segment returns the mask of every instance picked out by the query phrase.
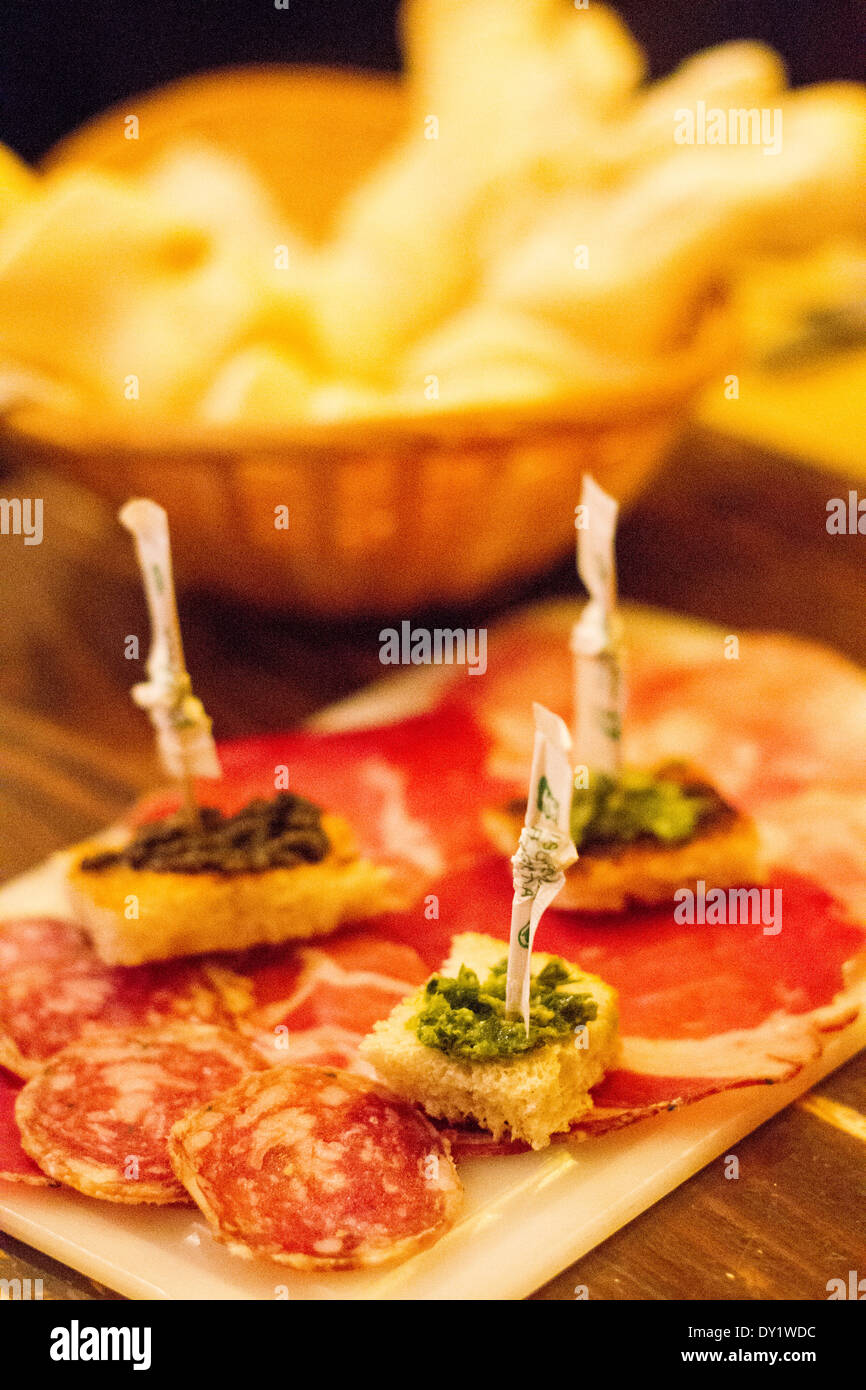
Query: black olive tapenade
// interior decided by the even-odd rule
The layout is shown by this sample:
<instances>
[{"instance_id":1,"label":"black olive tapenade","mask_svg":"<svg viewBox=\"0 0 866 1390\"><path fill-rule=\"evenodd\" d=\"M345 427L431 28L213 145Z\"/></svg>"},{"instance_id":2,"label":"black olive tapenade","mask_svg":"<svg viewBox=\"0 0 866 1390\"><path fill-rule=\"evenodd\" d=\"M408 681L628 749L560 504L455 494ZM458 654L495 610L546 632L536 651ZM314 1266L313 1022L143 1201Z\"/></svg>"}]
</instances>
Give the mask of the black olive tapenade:
<instances>
[{"instance_id":1,"label":"black olive tapenade","mask_svg":"<svg viewBox=\"0 0 866 1390\"><path fill-rule=\"evenodd\" d=\"M138 826L131 840L122 848L91 855L81 861L80 869L95 873L124 865L134 869L179 873L217 872L225 875L255 872L319 862L327 855L331 844L321 825L322 808L290 792L280 792L271 801L258 797L230 816L213 807L201 807L198 825L192 825L181 814Z\"/></svg>"}]
</instances>

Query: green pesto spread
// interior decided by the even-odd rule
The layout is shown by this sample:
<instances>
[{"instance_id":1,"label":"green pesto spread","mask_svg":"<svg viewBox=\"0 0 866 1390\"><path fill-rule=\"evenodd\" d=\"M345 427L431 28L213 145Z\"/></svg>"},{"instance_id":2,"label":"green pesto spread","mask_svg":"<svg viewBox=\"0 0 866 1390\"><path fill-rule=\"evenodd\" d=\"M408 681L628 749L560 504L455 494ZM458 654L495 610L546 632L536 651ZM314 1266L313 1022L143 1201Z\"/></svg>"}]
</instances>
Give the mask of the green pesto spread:
<instances>
[{"instance_id":1,"label":"green pesto spread","mask_svg":"<svg viewBox=\"0 0 866 1390\"><path fill-rule=\"evenodd\" d=\"M604 773L592 773L588 787L574 789L571 813L571 834L578 851L594 845L629 844L643 837L649 837L664 845L680 844L691 838L704 818L722 805L709 787L700 784L688 785L674 778L630 769L616 778Z\"/></svg>"},{"instance_id":2,"label":"green pesto spread","mask_svg":"<svg viewBox=\"0 0 866 1390\"><path fill-rule=\"evenodd\" d=\"M461 964L456 978L436 974L426 983L421 1010L408 1022L423 1044L452 1056L474 1061L490 1060L532 1051L547 1042L565 1037L581 1025L597 1018L597 1004L591 993L577 993L580 981L561 959L553 958L530 981L530 1014L528 1035L522 1017L506 1017L505 1005L507 963L505 959L493 967L483 984L474 971Z\"/></svg>"}]
</instances>

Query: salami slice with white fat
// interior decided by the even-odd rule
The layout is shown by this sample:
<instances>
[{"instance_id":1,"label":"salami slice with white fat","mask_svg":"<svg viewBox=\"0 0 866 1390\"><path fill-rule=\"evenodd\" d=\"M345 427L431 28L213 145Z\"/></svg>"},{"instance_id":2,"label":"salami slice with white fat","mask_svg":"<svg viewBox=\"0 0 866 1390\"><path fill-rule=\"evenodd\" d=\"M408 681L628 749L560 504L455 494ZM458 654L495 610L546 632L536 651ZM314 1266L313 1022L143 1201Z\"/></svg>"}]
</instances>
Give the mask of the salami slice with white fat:
<instances>
[{"instance_id":1,"label":"salami slice with white fat","mask_svg":"<svg viewBox=\"0 0 866 1390\"><path fill-rule=\"evenodd\" d=\"M343 1071L287 1064L250 1077L175 1125L169 1143L175 1171L207 1218L216 1238L243 1256L264 1256L298 1269L346 1269L394 1263L433 1243L452 1225L461 1204L462 1189L447 1142L417 1108L397 1098L375 1082Z\"/></svg>"},{"instance_id":2,"label":"salami slice with white fat","mask_svg":"<svg viewBox=\"0 0 866 1390\"><path fill-rule=\"evenodd\" d=\"M0 1065L25 1078L35 1074L44 1061L94 1027L120 1027L136 1024L147 1025L165 1018L189 1018L216 1023L224 1021L224 1010L200 960L187 960L136 967L111 967L98 959L80 929L67 921L46 919L24 919L0 923Z\"/></svg>"},{"instance_id":3,"label":"salami slice with white fat","mask_svg":"<svg viewBox=\"0 0 866 1390\"><path fill-rule=\"evenodd\" d=\"M185 1201L188 1195L174 1177L168 1157L167 1138L176 1120L263 1065L252 1046L234 1033L209 1025L185 1022L93 1033L58 1053L21 1089L14 1106L23 1149L47 1176L87 1195L114 1202L165 1204Z\"/></svg>"}]
</instances>

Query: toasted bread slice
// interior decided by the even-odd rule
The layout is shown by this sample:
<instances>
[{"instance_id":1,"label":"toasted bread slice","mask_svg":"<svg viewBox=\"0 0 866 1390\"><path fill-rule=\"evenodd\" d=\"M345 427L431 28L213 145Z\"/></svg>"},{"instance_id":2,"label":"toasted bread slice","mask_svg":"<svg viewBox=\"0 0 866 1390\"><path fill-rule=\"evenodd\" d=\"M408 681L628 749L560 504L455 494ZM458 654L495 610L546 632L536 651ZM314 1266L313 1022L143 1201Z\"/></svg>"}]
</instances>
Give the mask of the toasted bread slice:
<instances>
[{"instance_id":1,"label":"toasted bread slice","mask_svg":"<svg viewBox=\"0 0 866 1390\"><path fill-rule=\"evenodd\" d=\"M389 870L359 857L353 830L343 818L324 813L320 821L331 848L319 862L227 874L207 871L188 873L134 868L125 864L96 870L84 869L81 862L106 851L106 841L85 842L74 848L67 889L77 918L89 935L100 958L110 964L130 965L211 951L226 951L331 933L344 922L373 916L393 906Z\"/></svg>"},{"instance_id":2,"label":"toasted bread slice","mask_svg":"<svg viewBox=\"0 0 866 1390\"><path fill-rule=\"evenodd\" d=\"M613 1062L617 1045L618 1012L616 992L597 977L587 974L574 965L574 978L582 993L592 994L597 1004L597 1018L583 1026L582 1035L549 1041L529 1052L492 1060L467 1061L422 1044L411 1022L424 1003L424 986L399 1004L387 1019L377 1024L360 1045L360 1052L396 1094L419 1103L429 1115L457 1123L473 1120L497 1138L522 1139L536 1149L546 1147L553 1134L565 1131L593 1106L589 1092ZM440 973L455 976L463 963L483 979L508 952L505 942L474 932L455 936L451 952ZM554 957L534 951L531 966L533 976Z\"/></svg>"},{"instance_id":3,"label":"toasted bread slice","mask_svg":"<svg viewBox=\"0 0 866 1390\"><path fill-rule=\"evenodd\" d=\"M627 844L592 844L580 849L577 862L566 871L565 885L555 901L556 909L599 912L622 912L632 905L651 906L673 901L676 890L693 887L698 880L704 880L707 889L757 884L766 881L757 828L752 819L723 800L707 780L688 764L676 762L659 766L656 773L708 798L710 809L700 820L695 834L683 843L666 845L647 835ZM485 810L483 824L492 843L508 856L514 853L523 821L522 811L518 806Z\"/></svg>"}]
</instances>

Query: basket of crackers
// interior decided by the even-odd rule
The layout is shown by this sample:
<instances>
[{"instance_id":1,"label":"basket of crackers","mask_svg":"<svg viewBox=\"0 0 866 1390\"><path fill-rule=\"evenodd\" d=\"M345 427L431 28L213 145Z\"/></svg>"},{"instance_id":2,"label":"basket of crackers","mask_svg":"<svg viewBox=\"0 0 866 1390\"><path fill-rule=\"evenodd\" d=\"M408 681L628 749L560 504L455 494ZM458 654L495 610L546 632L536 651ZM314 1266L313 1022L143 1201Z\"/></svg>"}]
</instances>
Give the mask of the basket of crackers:
<instances>
[{"instance_id":1,"label":"basket of crackers","mask_svg":"<svg viewBox=\"0 0 866 1390\"><path fill-rule=\"evenodd\" d=\"M171 510L180 577L309 614L344 616L467 601L545 570L574 544L573 498L586 469L627 503L649 480L700 390L716 377L720 394L739 363L730 293L752 257L798 254L830 237L861 232L866 103L862 88L842 83L791 92L776 54L756 43L734 43L697 55L668 77L650 83L641 50L611 10L538 0L508 7L491 0L408 0L401 17L405 70L401 79L277 66L225 70L184 80L104 114L57 146L36 172L5 151L0 158L0 399L6 448L63 469L111 503L145 492Z\"/></svg>"}]
</instances>

